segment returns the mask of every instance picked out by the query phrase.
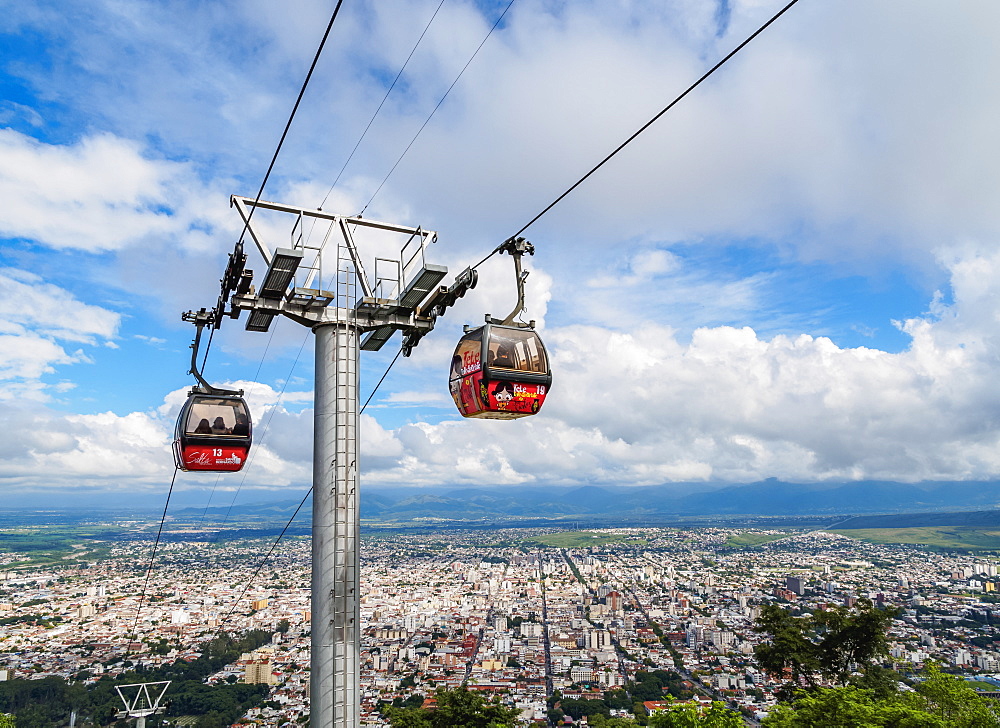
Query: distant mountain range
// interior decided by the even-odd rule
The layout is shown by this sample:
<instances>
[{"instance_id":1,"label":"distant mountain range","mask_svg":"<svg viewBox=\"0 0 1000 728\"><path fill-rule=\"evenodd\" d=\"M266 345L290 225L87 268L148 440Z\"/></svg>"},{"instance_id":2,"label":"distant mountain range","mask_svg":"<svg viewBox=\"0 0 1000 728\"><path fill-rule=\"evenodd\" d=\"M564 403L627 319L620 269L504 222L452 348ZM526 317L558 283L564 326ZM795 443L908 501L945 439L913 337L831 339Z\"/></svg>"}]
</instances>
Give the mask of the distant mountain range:
<instances>
[{"instance_id":1,"label":"distant mountain range","mask_svg":"<svg viewBox=\"0 0 1000 728\"><path fill-rule=\"evenodd\" d=\"M712 516L829 516L832 522L838 516L956 511L984 511L1000 507L1000 481L903 483L884 481L864 481L801 484L769 479L758 482L728 485L691 483L650 486L607 486L557 487L515 486L468 488L375 488L362 490L361 517L365 521L388 523L443 520L448 521L489 522L539 519L648 522ZM191 508L173 512L175 518L215 516L228 512L230 518L273 521L287 519L298 505L298 500L210 508ZM310 509L307 504L296 520L309 521Z\"/></svg>"}]
</instances>

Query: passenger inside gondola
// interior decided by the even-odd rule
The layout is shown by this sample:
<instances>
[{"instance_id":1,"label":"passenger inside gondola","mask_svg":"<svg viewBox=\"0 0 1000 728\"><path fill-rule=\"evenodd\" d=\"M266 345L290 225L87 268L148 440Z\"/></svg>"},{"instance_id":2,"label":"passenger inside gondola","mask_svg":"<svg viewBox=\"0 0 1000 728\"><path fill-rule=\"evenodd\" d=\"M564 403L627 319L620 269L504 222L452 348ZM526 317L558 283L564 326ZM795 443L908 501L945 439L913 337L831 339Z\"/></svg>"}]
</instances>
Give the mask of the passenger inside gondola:
<instances>
[{"instance_id":1,"label":"passenger inside gondola","mask_svg":"<svg viewBox=\"0 0 1000 728\"><path fill-rule=\"evenodd\" d=\"M231 434L235 436L248 436L250 433L249 425L246 416L239 412L235 412L236 423L232 429Z\"/></svg>"},{"instance_id":2,"label":"passenger inside gondola","mask_svg":"<svg viewBox=\"0 0 1000 728\"><path fill-rule=\"evenodd\" d=\"M497 348L497 354L491 366L503 368L514 368L514 362L511 349L509 345L499 345Z\"/></svg>"},{"instance_id":3,"label":"passenger inside gondola","mask_svg":"<svg viewBox=\"0 0 1000 728\"><path fill-rule=\"evenodd\" d=\"M188 423L186 433L193 435L204 435L248 437L250 433L249 419L242 407L234 405L228 401L211 400L193 403L187 418Z\"/></svg>"}]
</instances>

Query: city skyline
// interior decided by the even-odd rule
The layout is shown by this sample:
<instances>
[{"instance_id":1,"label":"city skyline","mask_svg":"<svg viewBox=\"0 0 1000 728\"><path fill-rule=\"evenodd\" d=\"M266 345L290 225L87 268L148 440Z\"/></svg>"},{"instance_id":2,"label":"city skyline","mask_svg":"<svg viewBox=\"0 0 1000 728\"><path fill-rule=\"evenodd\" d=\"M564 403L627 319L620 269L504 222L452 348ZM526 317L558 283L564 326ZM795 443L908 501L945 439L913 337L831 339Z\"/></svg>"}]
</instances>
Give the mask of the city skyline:
<instances>
[{"instance_id":1,"label":"city skyline","mask_svg":"<svg viewBox=\"0 0 1000 728\"><path fill-rule=\"evenodd\" d=\"M604 528L573 532L521 528L368 534L362 549L361 646L362 726L385 727L384 706L465 684L521 710L521 724L542 724L558 710L579 720L587 709L630 718L634 710L664 710L669 699L722 701L731 709L759 719L775 708L784 680L758 665L755 649L769 639L754 626L762 611L773 604L801 615L870 603L892 610L885 654L880 661L910 678L933 662L993 693L1000 684L1000 642L993 618L1000 588L996 552L962 553L895 544L867 543L840 533L794 529L697 528ZM310 539L288 537L250 582L247 571L270 540L176 541L166 544L146 583L147 539L121 541L94 541L73 549L70 557L29 564L21 556L0 551L0 679L27 685L50 678L96 689L101 680L134 681L136 665L147 671L175 670L172 698L198 691L215 696L210 708L220 708L235 683L264 683L271 692L246 708L225 707L261 726L302 718L308 711ZM204 672L198 668L223 632L246 645ZM650 674L662 676L667 685L642 686ZM178 718L188 703L179 700L167 718Z\"/></svg>"}]
</instances>

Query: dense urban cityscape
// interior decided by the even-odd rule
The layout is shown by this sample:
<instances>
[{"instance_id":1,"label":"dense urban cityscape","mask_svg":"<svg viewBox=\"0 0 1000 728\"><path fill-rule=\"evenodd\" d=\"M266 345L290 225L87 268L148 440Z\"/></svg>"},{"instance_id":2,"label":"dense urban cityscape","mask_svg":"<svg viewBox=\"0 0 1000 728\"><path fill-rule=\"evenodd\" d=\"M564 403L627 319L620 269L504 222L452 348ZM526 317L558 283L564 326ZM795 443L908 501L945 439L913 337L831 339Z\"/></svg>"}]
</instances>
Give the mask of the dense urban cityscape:
<instances>
[{"instance_id":1,"label":"dense urban cityscape","mask_svg":"<svg viewBox=\"0 0 1000 728\"><path fill-rule=\"evenodd\" d=\"M586 718L570 711L660 669L678 675L672 696L705 703L722 700L752 723L768 714L780 684L756 665L753 648L763 637L752 628L764 604L774 603L806 612L865 599L902 609L889 632L891 666L905 674L932 660L975 680L985 690L1000 683L1000 662L994 618L998 581L996 561L902 545L874 545L825 531L793 532L723 528L645 528L561 532L515 529L368 534L362 541L362 725L386 726L383 707L420 704L440 687L469 686L519 709L523 725L544 725L554 716L586 726ZM149 541L113 544L109 557L89 562L84 548L67 558L65 566L29 570L14 568L22 555L3 553L0 594L0 680L59 678L92 683L102 678L197 658L218 634L266 633L262 644L203 678L207 685L249 683L269 685L270 693L242 716L244 724L269 725L304 722L308 716L310 551L308 538L286 538L253 581L249 580L269 540L164 543L145 585ZM660 700L644 700L608 710L610 716L630 717L663 709L672 697L664 692Z\"/></svg>"}]
</instances>

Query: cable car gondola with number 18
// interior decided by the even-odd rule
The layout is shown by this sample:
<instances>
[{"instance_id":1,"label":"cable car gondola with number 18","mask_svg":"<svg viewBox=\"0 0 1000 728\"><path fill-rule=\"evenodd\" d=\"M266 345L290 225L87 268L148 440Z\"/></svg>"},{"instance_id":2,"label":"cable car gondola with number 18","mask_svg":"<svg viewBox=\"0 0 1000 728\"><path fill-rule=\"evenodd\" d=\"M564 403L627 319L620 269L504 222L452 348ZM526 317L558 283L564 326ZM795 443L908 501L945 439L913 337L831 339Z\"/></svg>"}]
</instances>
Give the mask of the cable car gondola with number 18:
<instances>
[{"instance_id":1,"label":"cable car gondola with number 18","mask_svg":"<svg viewBox=\"0 0 1000 728\"><path fill-rule=\"evenodd\" d=\"M533 415L539 411L551 386L552 378L547 352L531 320L528 324L513 321L524 308L524 280L528 273L521 270L521 257L523 253L533 254L533 246L522 238L508 240L499 250L511 254L514 259L518 293L517 306L506 319L500 320L486 316L486 325L473 329L465 328L466 333L459 342L452 360L449 382L449 388L456 406L464 417L491 419L513 419Z\"/></svg>"}]
</instances>

